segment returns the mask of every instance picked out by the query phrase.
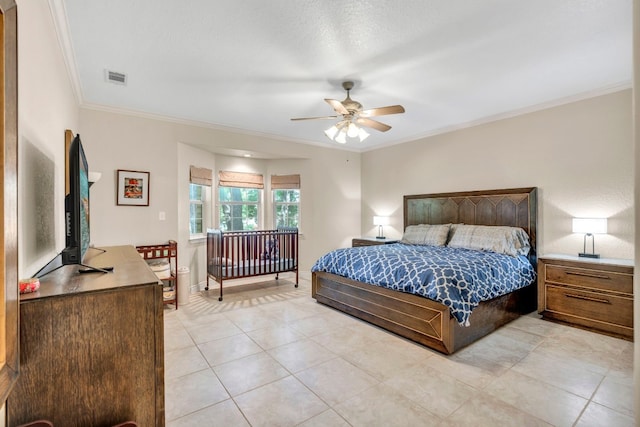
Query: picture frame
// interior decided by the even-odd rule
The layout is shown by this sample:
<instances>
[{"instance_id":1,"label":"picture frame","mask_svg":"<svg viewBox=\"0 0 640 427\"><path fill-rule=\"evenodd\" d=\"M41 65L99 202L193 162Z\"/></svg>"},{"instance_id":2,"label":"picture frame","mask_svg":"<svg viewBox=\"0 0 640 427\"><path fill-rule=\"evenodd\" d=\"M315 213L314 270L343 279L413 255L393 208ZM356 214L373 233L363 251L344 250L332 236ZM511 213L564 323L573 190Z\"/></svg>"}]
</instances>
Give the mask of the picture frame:
<instances>
[{"instance_id":1,"label":"picture frame","mask_svg":"<svg viewBox=\"0 0 640 427\"><path fill-rule=\"evenodd\" d=\"M117 169L117 206L149 206L149 192L150 172Z\"/></svg>"}]
</instances>

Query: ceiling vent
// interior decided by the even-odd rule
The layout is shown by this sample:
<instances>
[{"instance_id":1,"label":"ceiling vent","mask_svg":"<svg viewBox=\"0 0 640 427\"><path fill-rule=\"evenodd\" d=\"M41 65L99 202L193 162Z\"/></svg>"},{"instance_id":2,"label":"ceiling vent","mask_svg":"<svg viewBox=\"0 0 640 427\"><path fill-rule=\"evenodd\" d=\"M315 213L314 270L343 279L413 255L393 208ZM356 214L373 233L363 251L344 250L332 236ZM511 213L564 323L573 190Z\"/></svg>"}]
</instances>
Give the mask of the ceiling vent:
<instances>
[{"instance_id":1,"label":"ceiling vent","mask_svg":"<svg viewBox=\"0 0 640 427\"><path fill-rule=\"evenodd\" d=\"M112 83L122 85L126 85L127 79L127 78L126 74L108 70L105 70L105 73L106 81Z\"/></svg>"}]
</instances>

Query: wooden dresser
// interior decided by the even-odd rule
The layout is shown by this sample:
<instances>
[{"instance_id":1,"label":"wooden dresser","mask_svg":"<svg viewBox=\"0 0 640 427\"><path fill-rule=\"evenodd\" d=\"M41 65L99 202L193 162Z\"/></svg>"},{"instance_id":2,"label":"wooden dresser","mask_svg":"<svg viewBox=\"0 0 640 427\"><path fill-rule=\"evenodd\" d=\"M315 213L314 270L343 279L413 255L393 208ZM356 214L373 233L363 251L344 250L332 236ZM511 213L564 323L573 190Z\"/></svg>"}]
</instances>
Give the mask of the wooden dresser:
<instances>
[{"instance_id":1,"label":"wooden dresser","mask_svg":"<svg viewBox=\"0 0 640 427\"><path fill-rule=\"evenodd\" d=\"M87 264L99 267L114 266L113 273L98 273L78 274L78 266L65 266L41 278L41 286L39 292L21 295L20 308L20 372L18 380L7 401L7 426L14 426L40 419L47 419L57 426L112 426L128 420L136 421L140 426L165 426L163 315L162 286L155 275L133 246L108 247L104 253L96 249L89 249Z\"/></svg>"},{"instance_id":2,"label":"wooden dresser","mask_svg":"<svg viewBox=\"0 0 640 427\"><path fill-rule=\"evenodd\" d=\"M632 260L582 258L568 255L548 255L538 259L538 311L546 319L557 321L618 337L633 340L633 264Z\"/></svg>"}]
</instances>

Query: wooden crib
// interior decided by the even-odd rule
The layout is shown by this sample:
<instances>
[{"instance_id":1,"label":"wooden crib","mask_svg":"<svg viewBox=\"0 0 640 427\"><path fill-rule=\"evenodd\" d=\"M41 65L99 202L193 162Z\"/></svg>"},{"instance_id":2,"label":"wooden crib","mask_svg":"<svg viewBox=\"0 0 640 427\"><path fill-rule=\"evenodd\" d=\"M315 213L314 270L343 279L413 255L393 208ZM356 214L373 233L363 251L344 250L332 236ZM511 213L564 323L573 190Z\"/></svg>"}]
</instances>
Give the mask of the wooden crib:
<instances>
[{"instance_id":1,"label":"wooden crib","mask_svg":"<svg viewBox=\"0 0 640 427\"><path fill-rule=\"evenodd\" d=\"M219 283L220 292L219 301L223 301L223 282L227 280L273 274L278 278L279 273L286 272L296 272L295 287L298 287L298 228L286 228L273 230L233 231L207 230L207 284L204 290L209 290L209 278Z\"/></svg>"}]
</instances>

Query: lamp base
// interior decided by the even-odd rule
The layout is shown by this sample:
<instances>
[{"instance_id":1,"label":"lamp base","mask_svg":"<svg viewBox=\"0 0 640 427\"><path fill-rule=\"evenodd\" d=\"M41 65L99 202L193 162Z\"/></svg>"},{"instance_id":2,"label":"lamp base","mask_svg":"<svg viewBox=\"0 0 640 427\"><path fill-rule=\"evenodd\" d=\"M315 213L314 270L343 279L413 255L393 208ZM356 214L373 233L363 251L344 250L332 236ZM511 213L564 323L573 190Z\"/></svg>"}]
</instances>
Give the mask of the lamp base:
<instances>
[{"instance_id":1,"label":"lamp base","mask_svg":"<svg viewBox=\"0 0 640 427\"><path fill-rule=\"evenodd\" d=\"M586 253L579 253L578 255L579 257L594 258L600 258L600 254Z\"/></svg>"},{"instance_id":2,"label":"lamp base","mask_svg":"<svg viewBox=\"0 0 640 427\"><path fill-rule=\"evenodd\" d=\"M380 239L383 240L387 238L383 236L382 236L376 236L376 239Z\"/></svg>"}]
</instances>

